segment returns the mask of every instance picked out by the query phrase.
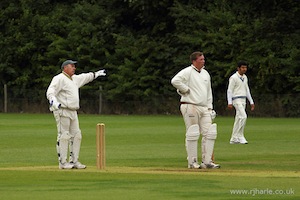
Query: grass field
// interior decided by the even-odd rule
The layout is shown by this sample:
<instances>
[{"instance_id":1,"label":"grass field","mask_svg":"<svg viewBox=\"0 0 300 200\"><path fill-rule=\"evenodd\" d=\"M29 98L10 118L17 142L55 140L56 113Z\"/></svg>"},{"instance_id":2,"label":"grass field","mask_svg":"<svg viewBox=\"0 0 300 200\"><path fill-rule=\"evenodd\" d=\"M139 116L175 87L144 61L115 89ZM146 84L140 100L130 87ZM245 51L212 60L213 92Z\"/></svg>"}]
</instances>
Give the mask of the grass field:
<instances>
[{"instance_id":1,"label":"grass field","mask_svg":"<svg viewBox=\"0 0 300 200\"><path fill-rule=\"evenodd\" d=\"M138 199L146 200L151 199L275 199L300 199L300 119L256 118L249 117L245 130L249 145L230 145L229 141L234 117L218 117L216 121L218 125L218 137L215 148L215 158L217 163L221 164L221 169L207 170L187 170L186 154L184 144L184 125L181 116L128 116L112 115L108 116L96 115L79 115L81 128L83 136L80 161L88 166L86 170L59 170L58 167L55 147L56 137L56 126L52 114L2 114L0 116L0 200L21 199L37 200L42 199L68 200L87 199L127 199L131 200ZM106 123L106 170L96 170L96 124L100 122Z\"/></svg>"}]
</instances>

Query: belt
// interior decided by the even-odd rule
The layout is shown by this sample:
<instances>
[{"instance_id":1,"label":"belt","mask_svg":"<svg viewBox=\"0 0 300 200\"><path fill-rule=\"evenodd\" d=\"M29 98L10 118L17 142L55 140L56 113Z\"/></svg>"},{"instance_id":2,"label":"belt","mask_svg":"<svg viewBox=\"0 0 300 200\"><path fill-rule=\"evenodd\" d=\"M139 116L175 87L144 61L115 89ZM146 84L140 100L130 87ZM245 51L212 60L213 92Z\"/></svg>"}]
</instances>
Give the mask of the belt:
<instances>
[{"instance_id":1,"label":"belt","mask_svg":"<svg viewBox=\"0 0 300 200\"><path fill-rule=\"evenodd\" d=\"M192 103L184 102L180 102L180 104L190 104Z\"/></svg>"},{"instance_id":2,"label":"belt","mask_svg":"<svg viewBox=\"0 0 300 200\"><path fill-rule=\"evenodd\" d=\"M190 103L190 102L180 102L180 104L192 104L192 105L196 105L196 106L203 106L199 104ZM204 107L204 106L203 107Z\"/></svg>"},{"instance_id":3,"label":"belt","mask_svg":"<svg viewBox=\"0 0 300 200\"><path fill-rule=\"evenodd\" d=\"M240 98L248 98L245 96L234 96L236 97L232 97L232 101L233 100Z\"/></svg>"}]
</instances>

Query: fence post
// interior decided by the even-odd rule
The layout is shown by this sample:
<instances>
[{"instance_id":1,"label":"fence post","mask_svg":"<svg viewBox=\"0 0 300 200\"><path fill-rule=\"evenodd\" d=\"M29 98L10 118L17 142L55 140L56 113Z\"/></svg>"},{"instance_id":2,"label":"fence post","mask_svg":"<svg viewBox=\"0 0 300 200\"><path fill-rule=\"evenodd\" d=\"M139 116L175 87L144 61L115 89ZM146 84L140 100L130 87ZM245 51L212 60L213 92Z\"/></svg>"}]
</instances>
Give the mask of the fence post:
<instances>
[{"instance_id":1,"label":"fence post","mask_svg":"<svg viewBox=\"0 0 300 200\"><path fill-rule=\"evenodd\" d=\"M101 114L102 112L102 87L100 84L99 89L99 109L98 114Z\"/></svg>"},{"instance_id":2,"label":"fence post","mask_svg":"<svg viewBox=\"0 0 300 200\"><path fill-rule=\"evenodd\" d=\"M7 84L4 84L4 113L7 113Z\"/></svg>"}]
</instances>

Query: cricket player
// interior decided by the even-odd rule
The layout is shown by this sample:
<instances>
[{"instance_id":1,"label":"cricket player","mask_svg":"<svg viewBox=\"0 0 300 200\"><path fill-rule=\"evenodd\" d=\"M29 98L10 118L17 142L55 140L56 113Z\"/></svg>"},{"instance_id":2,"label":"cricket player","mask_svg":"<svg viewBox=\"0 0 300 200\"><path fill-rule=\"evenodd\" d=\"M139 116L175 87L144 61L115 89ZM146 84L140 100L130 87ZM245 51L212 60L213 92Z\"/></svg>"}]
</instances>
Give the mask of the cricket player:
<instances>
[{"instance_id":1,"label":"cricket player","mask_svg":"<svg viewBox=\"0 0 300 200\"><path fill-rule=\"evenodd\" d=\"M234 124L230 141L230 144L248 144L248 142L245 138L244 135L244 128L246 123L247 117L246 110L245 112L246 104L246 100L247 98L250 103L251 107L251 111L253 111L255 107L254 102L252 98L248 84L248 79L246 75L245 74L247 70L248 64L244 61L239 61L238 64L236 73L235 73L229 78L229 82L227 92L228 109L233 109L234 106L236 112Z\"/></svg>"},{"instance_id":2,"label":"cricket player","mask_svg":"<svg viewBox=\"0 0 300 200\"><path fill-rule=\"evenodd\" d=\"M78 108L79 110L79 88L95 79L100 76L106 76L105 70L103 69L96 72L84 73L75 76L76 65L77 61L70 60L66 60L61 64L62 73L54 76L46 92L46 96L49 101L50 105L50 111L52 111L56 121L58 134L57 137L57 143L56 147L58 155L59 169L72 169L70 168L84 169L87 167L79 162L79 155L82 136L81 131L79 127L79 123L77 113ZM70 145L70 162L67 161L68 151L69 143Z\"/></svg>"},{"instance_id":3,"label":"cricket player","mask_svg":"<svg viewBox=\"0 0 300 200\"><path fill-rule=\"evenodd\" d=\"M212 159L214 144L217 137L217 125L211 122L216 115L215 111L213 109L213 101L211 85L211 78L208 72L204 69L205 59L203 52L193 52L190 56L191 65L183 69L172 78L171 83L177 90L177 93L181 96L180 103L180 109L185 123L186 129L185 145L186 147L188 164L188 168L220 168L220 165L214 163ZM198 142L201 133L202 137L202 163L198 164Z\"/></svg>"}]
</instances>

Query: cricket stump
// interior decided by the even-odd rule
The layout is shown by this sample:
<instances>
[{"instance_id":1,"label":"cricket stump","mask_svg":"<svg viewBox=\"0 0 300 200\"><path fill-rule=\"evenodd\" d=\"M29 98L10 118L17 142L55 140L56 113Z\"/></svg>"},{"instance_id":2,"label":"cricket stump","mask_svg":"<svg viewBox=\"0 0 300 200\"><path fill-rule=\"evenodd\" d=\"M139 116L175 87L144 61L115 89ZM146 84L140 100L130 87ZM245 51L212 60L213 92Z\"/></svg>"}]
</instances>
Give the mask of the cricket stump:
<instances>
[{"instance_id":1,"label":"cricket stump","mask_svg":"<svg viewBox=\"0 0 300 200\"><path fill-rule=\"evenodd\" d=\"M96 140L97 158L97 169L105 169L106 164L105 153L105 124L103 123L98 123L96 127Z\"/></svg>"}]
</instances>

